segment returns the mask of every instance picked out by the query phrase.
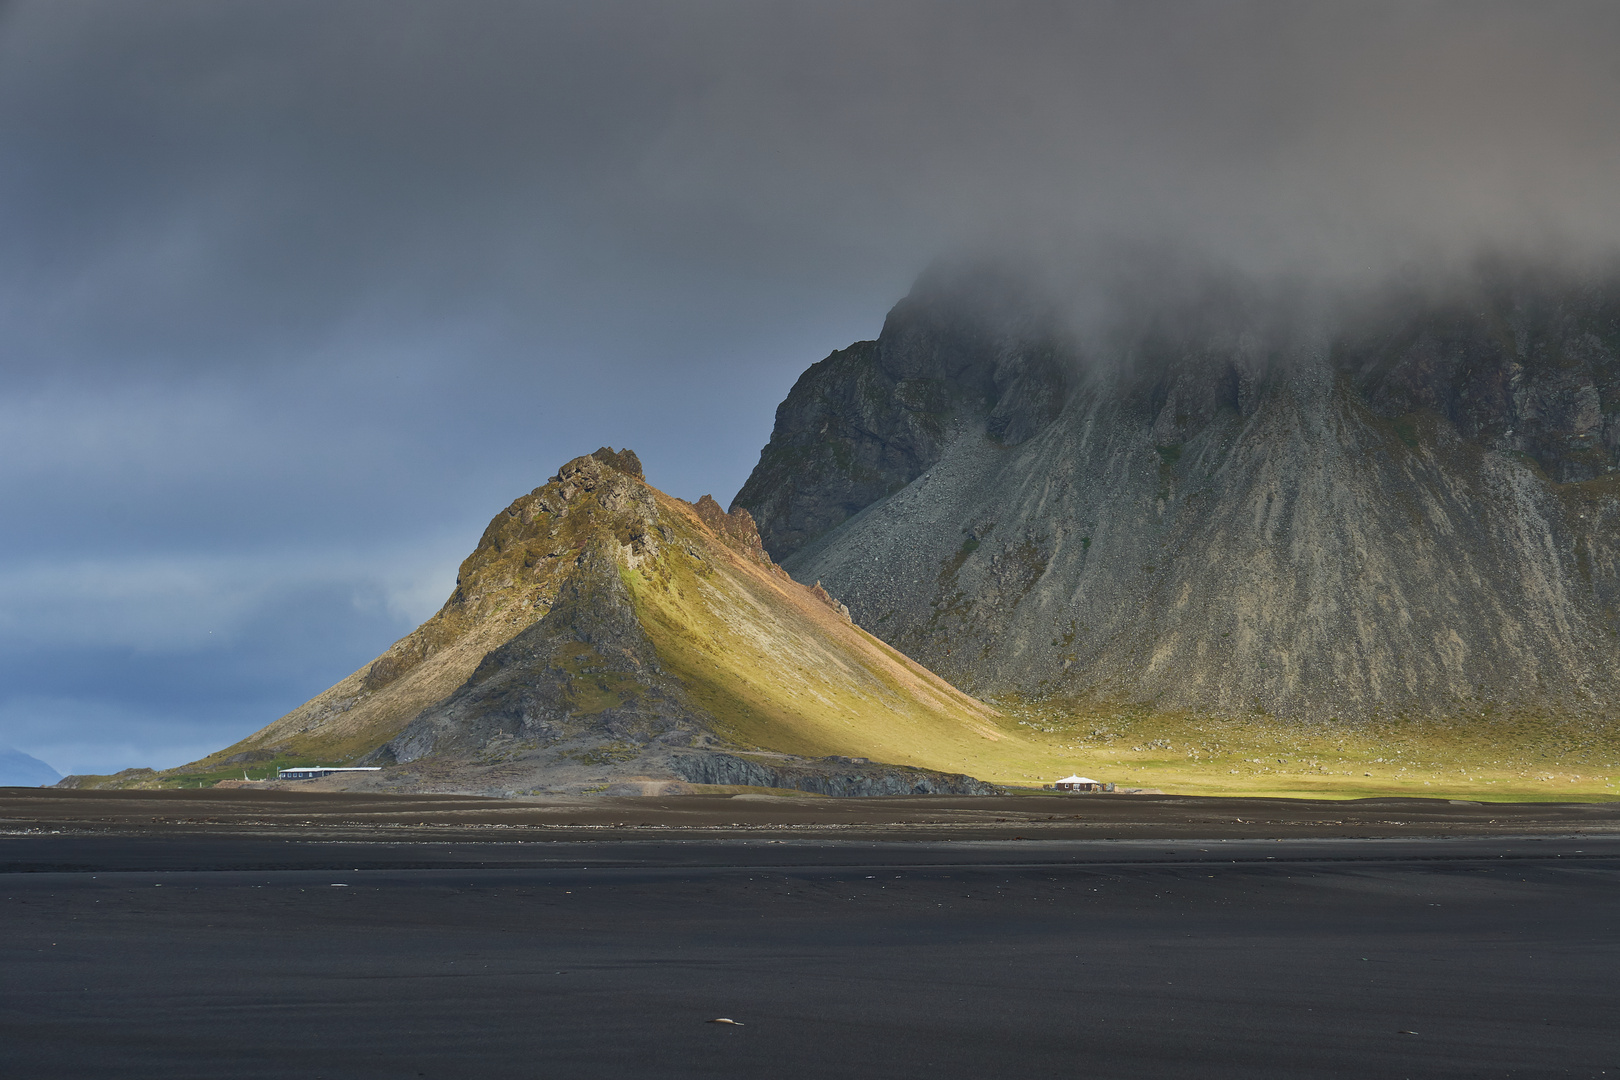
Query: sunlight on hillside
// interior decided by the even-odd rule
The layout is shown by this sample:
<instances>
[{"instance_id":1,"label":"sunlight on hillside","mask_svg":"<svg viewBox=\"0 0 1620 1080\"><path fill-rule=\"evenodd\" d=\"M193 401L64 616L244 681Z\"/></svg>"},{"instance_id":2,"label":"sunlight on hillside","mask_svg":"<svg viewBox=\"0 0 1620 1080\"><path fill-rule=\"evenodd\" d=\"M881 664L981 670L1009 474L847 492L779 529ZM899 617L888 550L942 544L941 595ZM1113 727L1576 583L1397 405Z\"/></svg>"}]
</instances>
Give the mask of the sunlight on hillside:
<instances>
[{"instance_id":1,"label":"sunlight on hillside","mask_svg":"<svg viewBox=\"0 0 1620 1080\"><path fill-rule=\"evenodd\" d=\"M1036 787L1072 771L1123 786L1156 788L1167 793L1325 798L1359 798L1377 796L1446 797L1485 800L1578 801L1620 799L1620 739L1602 725L1555 724L1522 717L1481 722L1410 721L1301 727L1266 718L1218 719L1141 712L1081 710L1050 703L998 702L1006 725L1027 734L1040 748L1014 775L996 774L997 782Z\"/></svg>"}]
</instances>

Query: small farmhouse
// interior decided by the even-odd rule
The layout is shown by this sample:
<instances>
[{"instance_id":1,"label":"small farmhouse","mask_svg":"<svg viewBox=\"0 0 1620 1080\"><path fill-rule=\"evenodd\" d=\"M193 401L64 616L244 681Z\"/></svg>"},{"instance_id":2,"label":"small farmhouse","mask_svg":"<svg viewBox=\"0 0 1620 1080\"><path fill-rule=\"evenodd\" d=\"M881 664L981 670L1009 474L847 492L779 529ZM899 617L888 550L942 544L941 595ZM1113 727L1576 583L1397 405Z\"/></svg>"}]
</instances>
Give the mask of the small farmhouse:
<instances>
[{"instance_id":1,"label":"small farmhouse","mask_svg":"<svg viewBox=\"0 0 1620 1080\"><path fill-rule=\"evenodd\" d=\"M1104 790L1104 785L1098 781L1076 775L1070 776L1057 781L1052 785L1056 791L1082 792L1099 792Z\"/></svg>"}]
</instances>

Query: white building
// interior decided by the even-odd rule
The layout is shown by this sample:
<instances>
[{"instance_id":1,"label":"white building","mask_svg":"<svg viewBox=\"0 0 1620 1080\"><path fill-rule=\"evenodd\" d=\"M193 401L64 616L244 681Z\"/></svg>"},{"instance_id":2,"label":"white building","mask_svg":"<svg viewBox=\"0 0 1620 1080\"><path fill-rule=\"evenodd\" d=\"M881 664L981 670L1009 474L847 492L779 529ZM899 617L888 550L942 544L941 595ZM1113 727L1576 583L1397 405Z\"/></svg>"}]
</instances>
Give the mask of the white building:
<instances>
[{"instance_id":1,"label":"white building","mask_svg":"<svg viewBox=\"0 0 1620 1080\"><path fill-rule=\"evenodd\" d=\"M278 780L302 780L316 778L338 773L380 771L381 767L339 767L312 766L308 767L297 767L278 770Z\"/></svg>"}]
</instances>

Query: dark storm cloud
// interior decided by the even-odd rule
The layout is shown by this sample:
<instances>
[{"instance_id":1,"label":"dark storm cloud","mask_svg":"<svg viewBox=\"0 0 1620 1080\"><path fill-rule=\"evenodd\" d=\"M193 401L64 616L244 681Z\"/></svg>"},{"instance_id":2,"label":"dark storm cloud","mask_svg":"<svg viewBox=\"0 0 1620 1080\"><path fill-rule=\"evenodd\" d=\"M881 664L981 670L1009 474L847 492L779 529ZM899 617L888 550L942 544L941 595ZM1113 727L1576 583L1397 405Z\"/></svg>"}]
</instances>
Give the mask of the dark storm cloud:
<instances>
[{"instance_id":1,"label":"dark storm cloud","mask_svg":"<svg viewBox=\"0 0 1620 1080\"><path fill-rule=\"evenodd\" d=\"M43 327L54 364L64 335L92 354L115 345L123 363L285 362L349 332L373 338L407 316L542 323L579 342L616 327L579 327L560 315L654 305L632 339L722 289L749 289L762 270L793 287L814 287L849 259L899 266L963 243L1052 233L1170 236L1241 259L1355 264L1476 242L1611 239L1617 226L1616 12L1612 5L1368 4L412 4L23 4L6 16L1 72L10 293Z\"/></svg>"},{"instance_id":2,"label":"dark storm cloud","mask_svg":"<svg viewBox=\"0 0 1620 1080\"><path fill-rule=\"evenodd\" d=\"M1620 8L1606 4L1002 3L149 3L22 3L0 8L0 498L9 509L0 539L0 646L28 649L29 665L8 667L0 697L0 742L45 746L8 733L48 715L63 744L89 746L122 715L205 735L136 740L149 748L225 741L316 691L430 610L487 516L569 457L604 443L635 446L656 482L688 497L737 487L767 435L773 407L805 364L875 329L917 270L959 249L1046 254L1122 243L1167 245L1257 274L1352 279L1469 258L1480 246L1591 256L1620 239ZM315 610L337 636L324 665L296 644ZM142 640L163 688L106 658ZM181 673L210 655L240 691ZM84 678L88 656L120 677ZM256 656L275 685L248 678ZM233 644L198 644L208 628Z\"/></svg>"}]
</instances>

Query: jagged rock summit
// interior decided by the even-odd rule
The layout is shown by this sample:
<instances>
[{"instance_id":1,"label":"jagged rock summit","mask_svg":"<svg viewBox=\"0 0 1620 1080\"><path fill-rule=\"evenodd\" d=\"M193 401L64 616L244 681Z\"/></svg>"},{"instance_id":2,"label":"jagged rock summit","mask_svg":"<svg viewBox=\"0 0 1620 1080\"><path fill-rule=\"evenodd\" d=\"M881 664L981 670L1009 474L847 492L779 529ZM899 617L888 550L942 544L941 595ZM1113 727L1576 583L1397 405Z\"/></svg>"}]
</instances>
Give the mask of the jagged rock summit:
<instances>
[{"instance_id":1,"label":"jagged rock summit","mask_svg":"<svg viewBox=\"0 0 1620 1080\"><path fill-rule=\"evenodd\" d=\"M441 610L365 668L243 741L185 769L192 771L278 759L381 766L381 772L312 781L326 787L486 793L662 793L694 785L737 785L804 790L828 795L989 792L993 788L960 772L964 748L1009 738L994 725L996 713L855 627L824 592L801 586L768 559L748 511L726 512L709 496L692 505L649 487L634 453L606 448L566 463L551 480L497 514L460 570L454 592Z\"/></svg>"},{"instance_id":2,"label":"jagged rock summit","mask_svg":"<svg viewBox=\"0 0 1620 1080\"><path fill-rule=\"evenodd\" d=\"M1614 722L1620 710L1620 275L1575 275L1497 265L1446 288L1399 288L1305 318L1265 307L1239 291L1213 289L1183 304L1145 304L1087 337L1051 315L1052 307L992 276L930 275L890 313L879 338L839 351L805 371L779 409L771 440L733 506L753 513L769 553L800 581L823 583L871 631L970 692L1218 716L1266 715L1310 721L1404 716L1461 719L1528 715Z\"/></svg>"}]
</instances>

